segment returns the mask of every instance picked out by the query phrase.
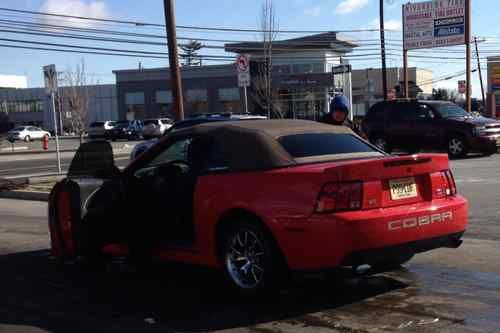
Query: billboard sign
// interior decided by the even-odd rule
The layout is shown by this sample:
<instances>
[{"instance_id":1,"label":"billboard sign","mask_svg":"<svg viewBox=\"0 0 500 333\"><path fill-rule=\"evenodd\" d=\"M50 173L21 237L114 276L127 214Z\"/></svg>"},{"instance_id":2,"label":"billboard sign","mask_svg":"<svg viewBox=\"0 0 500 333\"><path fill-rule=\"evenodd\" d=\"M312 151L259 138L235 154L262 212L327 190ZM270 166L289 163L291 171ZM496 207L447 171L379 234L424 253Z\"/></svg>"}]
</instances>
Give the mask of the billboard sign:
<instances>
[{"instance_id":1,"label":"billboard sign","mask_svg":"<svg viewBox=\"0 0 500 333\"><path fill-rule=\"evenodd\" d=\"M496 91L500 91L500 63L497 63L489 62L487 66L491 68L490 71L490 76L491 90L495 92Z\"/></svg>"},{"instance_id":2,"label":"billboard sign","mask_svg":"<svg viewBox=\"0 0 500 333\"><path fill-rule=\"evenodd\" d=\"M465 0L434 0L416 3L409 3L403 6L403 32L404 46L407 50L427 48L441 47L465 44Z\"/></svg>"}]
</instances>

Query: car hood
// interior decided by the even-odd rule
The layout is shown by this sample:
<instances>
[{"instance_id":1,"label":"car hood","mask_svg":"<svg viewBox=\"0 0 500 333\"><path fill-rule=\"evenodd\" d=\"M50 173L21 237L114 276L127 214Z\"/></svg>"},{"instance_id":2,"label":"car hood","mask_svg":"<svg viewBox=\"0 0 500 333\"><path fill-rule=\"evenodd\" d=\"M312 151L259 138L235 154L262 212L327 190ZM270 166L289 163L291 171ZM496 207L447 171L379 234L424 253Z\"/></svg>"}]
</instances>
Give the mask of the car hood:
<instances>
[{"instance_id":1,"label":"car hood","mask_svg":"<svg viewBox=\"0 0 500 333\"><path fill-rule=\"evenodd\" d=\"M481 116L477 117L460 117L448 118L448 119L460 122L464 122L476 126L496 127L500 127L500 121L498 121L494 119Z\"/></svg>"}]
</instances>

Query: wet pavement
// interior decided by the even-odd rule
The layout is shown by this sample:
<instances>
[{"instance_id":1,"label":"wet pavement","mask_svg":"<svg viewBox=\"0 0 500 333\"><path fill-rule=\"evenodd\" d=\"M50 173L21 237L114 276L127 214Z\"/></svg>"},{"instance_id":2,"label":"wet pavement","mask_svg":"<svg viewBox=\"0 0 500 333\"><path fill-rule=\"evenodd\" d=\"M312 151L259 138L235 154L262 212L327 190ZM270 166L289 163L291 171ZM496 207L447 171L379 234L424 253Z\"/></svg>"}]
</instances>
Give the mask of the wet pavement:
<instances>
[{"instance_id":1,"label":"wet pavement","mask_svg":"<svg viewBox=\"0 0 500 333\"><path fill-rule=\"evenodd\" d=\"M130 276L119 272L117 265L111 265L106 273L83 270L79 265L60 265L48 257L48 238L46 226L46 204L0 199L0 332L195 332L219 331L240 333L253 332L269 333L278 332L343 332L354 333L377 332L500 332L500 243L499 210L496 180L500 180L500 155L494 157L460 160L452 163L460 190L471 202L471 226L460 249L441 249L418 255L401 269L386 273L366 276L337 279L318 274L296 276L292 284L279 293L258 299L251 299L229 295L218 272L195 267L169 264L156 267L150 272L141 276Z\"/></svg>"}]
</instances>

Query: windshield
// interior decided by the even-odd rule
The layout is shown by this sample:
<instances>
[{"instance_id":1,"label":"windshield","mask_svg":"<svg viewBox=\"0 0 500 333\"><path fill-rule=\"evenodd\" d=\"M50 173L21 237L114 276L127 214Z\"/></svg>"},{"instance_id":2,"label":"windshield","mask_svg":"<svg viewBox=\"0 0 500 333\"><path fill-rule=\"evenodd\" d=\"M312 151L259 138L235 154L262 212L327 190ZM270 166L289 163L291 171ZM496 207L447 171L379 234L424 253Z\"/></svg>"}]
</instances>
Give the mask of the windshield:
<instances>
[{"instance_id":1,"label":"windshield","mask_svg":"<svg viewBox=\"0 0 500 333\"><path fill-rule=\"evenodd\" d=\"M150 125L156 125L158 124L158 120L146 120L144 123L145 126Z\"/></svg>"},{"instance_id":2,"label":"windshield","mask_svg":"<svg viewBox=\"0 0 500 333\"><path fill-rule=\"evenodd\" d=\"M285 150L294 158L300 158L330 155L361 153L377 153L378 151L355 136L350 134L315 133L311 133L309 134L302 134L290 135L282 137L278 140Z\"/></svg>"},{"instance_id":3,"label":"windshield","mask_svg":"<svg viewBox=\"0 0 500 333\"><path fill-rule=\"evenodd\" d=\"M470 114L460 107L456 105L450 104L445 104L447 105L438 106L437 109L440 115L444 118L453 118L466 117L470 117Z\"/></svg>"},{"instance_id":4,"label":"windshield","mask_svg":"<svg viewBox=\"0 0 500 333\"><path fill-rule=\"evenodd\" d=\"M104 126L104 122L95 122L91 124L90 125L89 127L93 128L98 127L100 127Z\"/></svg>"},{"instance_id":5,"label":"windshield","mask_svg":"<svg viewBox=\"0 0 500 333\"><path fill-rule=\"evenodd\" d=\"M116 123L116 127L122 128L130 126L129 125L129 121L119 121L117 122Z\"/></svg>"}]
</instances>

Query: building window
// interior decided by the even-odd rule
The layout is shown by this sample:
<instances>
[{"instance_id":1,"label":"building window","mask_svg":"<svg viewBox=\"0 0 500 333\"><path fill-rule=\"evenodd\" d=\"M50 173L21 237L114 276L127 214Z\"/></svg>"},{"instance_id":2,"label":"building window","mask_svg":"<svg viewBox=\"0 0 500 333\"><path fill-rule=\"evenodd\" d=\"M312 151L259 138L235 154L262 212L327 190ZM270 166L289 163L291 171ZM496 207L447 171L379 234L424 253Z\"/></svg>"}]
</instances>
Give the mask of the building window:
<instances>
[{"instance_id":1,"label":"building window","mask_svg":"<svg viewBox=\"0 0 500 333\"><path fill-rule=\"evenodd\" d=\"M291 66L289 65L277 65L273 66L273 73L276 74L290 74L291 72Z\"/></svg>"},{"instance_id":2,"label":"building window","mask_svg":"<svg viewBox=\"0 0 500 333\"><path fill-rule=\"evenodd\" d=\"M187 90L187 101L190 102L207 102L208 100L207 90L203 89L189 89L191 90Z\"/></svg>"},{"instance_id":3,"label":"building window","mask_svg":"<svg viewBox=\"0 0 500 333\"><path fill-rule=\"evenodd\" d=\"M44 104L42 101L36 100L26 100L24 101L11 101L5 102L3 106L2 105L2 109L6 109L6 111L10 113L39 112L43 112L44 108Z\"/></svg>"},{"instance_id":4,"label":"building window","mask_svg":"<svg viewBox=\"0 0 500 333\"><path fill-rule=\"evenodd\" d=\"M173 99L172 95L172 91L168 90L164 90L166 91L156 91L156 103L159 104L172 104Z\"/></svg>"},{"instance_id":5,"label":"building window","mask_svg":"<svg viewBox=\"0 0 500 333\"><path fill-rule=\"evenodd\" d=\"M159 112L159 116L162 117L170 117L170 118L174 116L172 112L172 106L173 100L172 91L168 90L163 90L165 91L156 91L156 102Z\"/></svg>"},{"instance_id":6,"label":"building window","mask_svg":"<svg viewBox=\"0 0 500 333\"><path fill-rule=\"evenodd\" d=\"M145 108L144 104L145 104L144 92L130 92L126 93L125 92L126 116L127 120L144 119L145 113Z\"/></svg>"},{"instance_id":7,"label":"building window","mask_svg":"<svg viewBox=\"0 0 500 333\"><path fill-rule=\"evenodd\" d=\"M222 88L218 90L219 97L219 101L223 102L236 101L240 101L240 93L239 88Z\"/></svg>"},{"instance_id":8,"label":"building window","mask_svg":"<svg viewBox=\"0 0 500 333\"><path fill-rule=\"evenodd\" d=\"M203 89L190 89L186 91L186 101L187 113L193 114L208 113L208 95L207 90Z\"/></svg>"},{"instance_id":9,"label":"building window","mask_svg":"<svg viewBox=\"0 0 500 333\"><path fill-rule=\"evenodd\" d=\"M239 88L222 88L218 90L219 100L222 105L222 112L233 112L233 113L241 111L241 107L240 92Z\"/></svg>"},{"instance_id":10,"label":"building window","mask_svg":"<svg viewBox=\"0 0 500 333\"><path fill-rule=\"evenodd\" d=\"M312 73L313 69L311 64L297 64L293 65L293 73L296 74L308 73Z\"/></svg>"}]
</instances>

